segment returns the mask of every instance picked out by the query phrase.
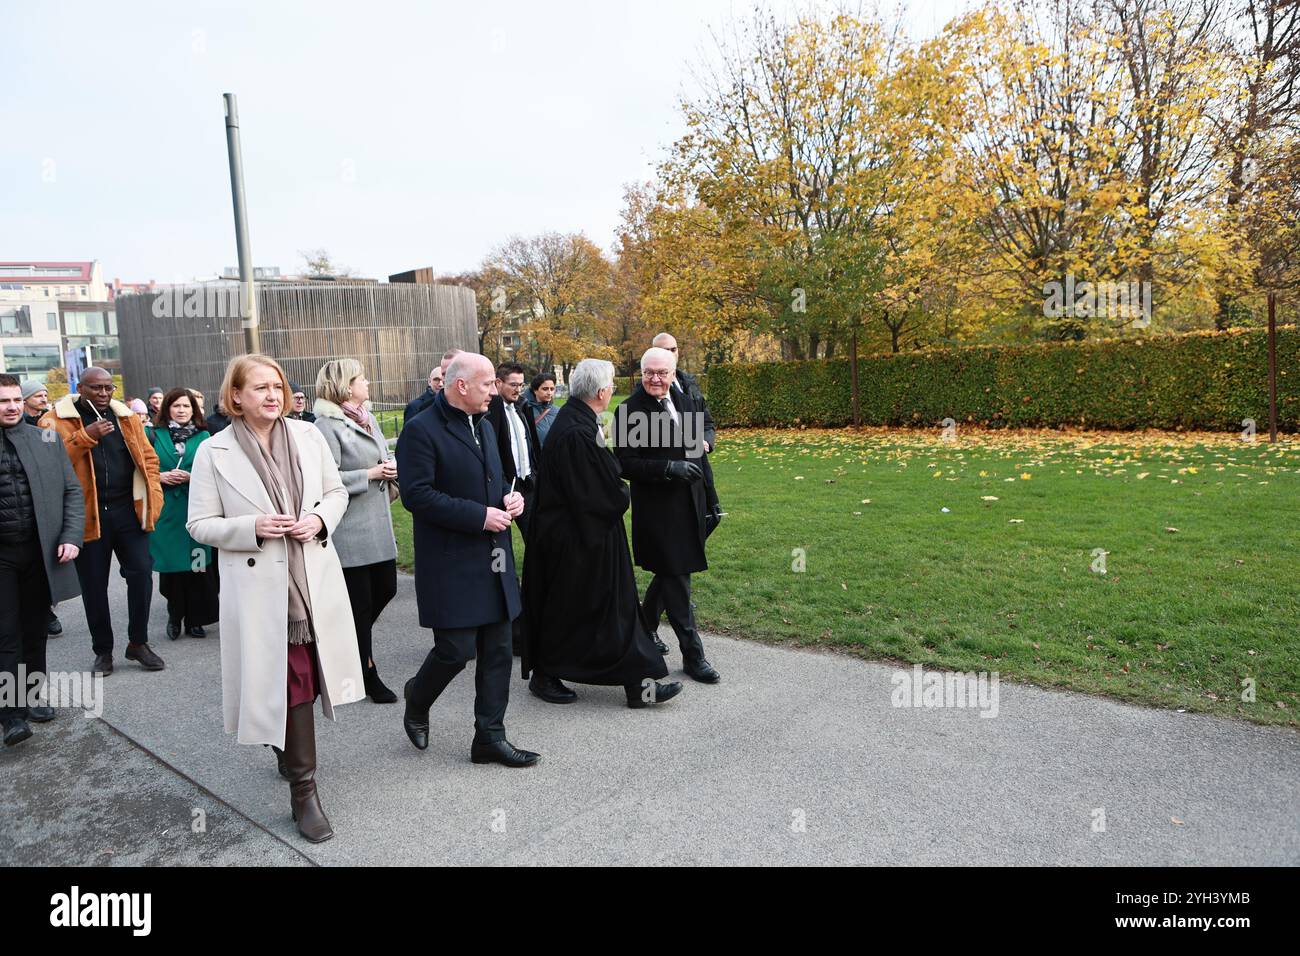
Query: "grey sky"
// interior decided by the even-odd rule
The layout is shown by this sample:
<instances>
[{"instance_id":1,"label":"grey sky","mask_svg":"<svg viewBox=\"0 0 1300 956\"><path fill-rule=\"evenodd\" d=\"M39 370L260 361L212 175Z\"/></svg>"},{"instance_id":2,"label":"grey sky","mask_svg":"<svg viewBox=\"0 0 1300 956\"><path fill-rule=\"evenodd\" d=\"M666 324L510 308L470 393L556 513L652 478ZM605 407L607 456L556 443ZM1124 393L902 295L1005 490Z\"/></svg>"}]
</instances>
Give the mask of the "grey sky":
<instances>
[{"instance_id":1,"label":"grey sky","mask_svg":"<svg viewBox=\"0 0 1300 956\"><path fill-rule=\"evenodd\" d=\"M326 247L336 260L371 278L426 265L445 273L471 268L510 234L581 230L603 248L611 246L624 184L649 178L654 162L681 130L676 103L690 82L687 67L712 47L708 30L749 12L753 4L718 0L498 3L277 2L66 3L22 1L6 5L6 63L0 98L7 143L0 152L0 259L101 259L106 279L178 281L236 264L221 94L238 93L255 264L298 270L300 249ZM966 3L919 3L907 17L914 33L929 35Z\"/></svg>"}]
</instances>

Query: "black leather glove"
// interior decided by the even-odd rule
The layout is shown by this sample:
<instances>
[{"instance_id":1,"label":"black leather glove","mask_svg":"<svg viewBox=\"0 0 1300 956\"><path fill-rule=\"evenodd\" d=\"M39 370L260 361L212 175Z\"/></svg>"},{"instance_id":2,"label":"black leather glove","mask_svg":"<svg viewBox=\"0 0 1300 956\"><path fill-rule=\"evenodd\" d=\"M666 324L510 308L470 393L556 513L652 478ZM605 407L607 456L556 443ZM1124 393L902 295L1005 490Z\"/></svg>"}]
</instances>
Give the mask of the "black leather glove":
<instances>
[{"instance_id":1,"label":"black leather glove","mask_svg":"<svg viewBox=\"0 0 1300 956\"><path fill-rule=\"evenodd\" d=\"M668 462L665 475L669 480L676 479L690 482L702 479L703 472L700 466L694 462L686 460L677 460Z\"/></svg>"}]
</instances>

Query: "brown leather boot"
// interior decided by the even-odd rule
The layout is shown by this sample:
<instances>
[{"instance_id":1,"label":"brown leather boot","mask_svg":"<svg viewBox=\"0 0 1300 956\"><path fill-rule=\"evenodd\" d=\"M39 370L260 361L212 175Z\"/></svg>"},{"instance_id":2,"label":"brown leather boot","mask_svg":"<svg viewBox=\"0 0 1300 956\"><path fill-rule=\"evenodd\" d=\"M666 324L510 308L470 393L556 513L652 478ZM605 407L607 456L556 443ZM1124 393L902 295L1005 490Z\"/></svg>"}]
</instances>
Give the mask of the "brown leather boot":
<instances>
[{"instance_id":1,"label":"brown leather boot","mask_svg":"<svg viewBox=\"0 0 1300 956\"><path fill-rule=\"evenodd\" d=\"M289 709L284 752L284 764L290 784L292 813L301 835L310 842L317 843L333 838L334 833L321 807L314 778L316 759L314 724L314 703L308 702Z\"/></svg>"},{"instance_id":2,"label":"brown leather boot","mask_svg":"<svg viewBox=\"0 0 1300 956\"><path fill-rule=\"evenodd\" d=\"M285 763L285 752L271 744L271 748L275 754L277 761L277 766L280 776L286 780L290 780L288 768Z\"/></svg>"}]
</instances>

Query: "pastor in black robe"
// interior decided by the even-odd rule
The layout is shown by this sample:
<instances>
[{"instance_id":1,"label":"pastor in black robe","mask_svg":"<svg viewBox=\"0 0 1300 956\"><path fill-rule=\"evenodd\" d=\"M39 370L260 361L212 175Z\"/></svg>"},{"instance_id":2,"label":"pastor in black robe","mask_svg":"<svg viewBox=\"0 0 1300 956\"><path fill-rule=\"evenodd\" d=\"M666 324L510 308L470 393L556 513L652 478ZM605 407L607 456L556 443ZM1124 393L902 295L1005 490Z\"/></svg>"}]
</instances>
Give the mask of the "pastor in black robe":
<instances>
[{"instance_id":1,"label":"pastor in black robe","mask_svg":"<svg viewBox=\"0 0 1300 956\"><path fill-rule=\"evenodd\" d=\"M533 667L549 677L585 684L626 686L667 675L667 667L641 620L636 583L623 518L629 507L629 492L620 477L620 463L597 437L598 421L594 411L583 401L571 400L559 410L542 451L546 481L539 486L524 563L523 585L528 651L522 664L525 678Z\"/></svg>"}]
</instances>

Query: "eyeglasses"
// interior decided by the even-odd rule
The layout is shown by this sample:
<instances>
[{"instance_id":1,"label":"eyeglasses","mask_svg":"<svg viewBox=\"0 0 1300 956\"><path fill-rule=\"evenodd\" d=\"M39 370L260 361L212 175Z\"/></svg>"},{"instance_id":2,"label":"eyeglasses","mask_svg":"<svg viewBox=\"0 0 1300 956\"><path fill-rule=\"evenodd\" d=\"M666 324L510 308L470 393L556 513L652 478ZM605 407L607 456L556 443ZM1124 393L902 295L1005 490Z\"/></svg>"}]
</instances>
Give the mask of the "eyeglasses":
<instances>
[{"instance_id":1,"label":"eyeglasses","mask_svg":"<svg viewBox=\"0 0 1300 956\"><path fill-rule=\"evenodd\" d=\"M657 379L668 380L673 374L673 372L669 370L659 371L661 370L643 370L643 378L652 379Z\"/></svg>"},{"instance_id":2,"label":"eyeglasses","mask_svg":"<svg viewBox=\"0 0 1300 956\"><path fill-rule=\"evenodd\" d=\"M101 384L97 385L93 384L84 383L80 385L80 389L84 391L103 391L112 392L115 387L112 383Z\"/></svg>"}]
</instances>

